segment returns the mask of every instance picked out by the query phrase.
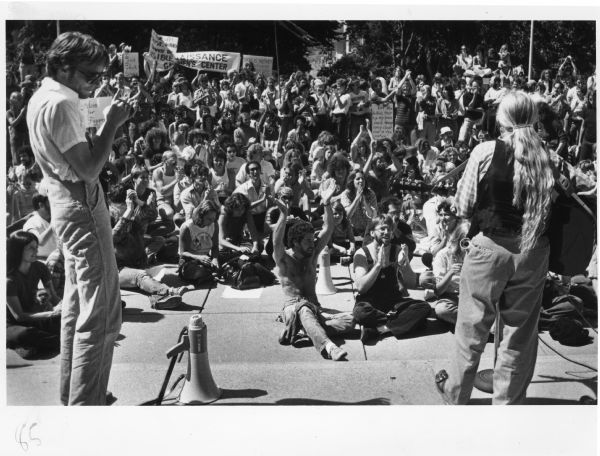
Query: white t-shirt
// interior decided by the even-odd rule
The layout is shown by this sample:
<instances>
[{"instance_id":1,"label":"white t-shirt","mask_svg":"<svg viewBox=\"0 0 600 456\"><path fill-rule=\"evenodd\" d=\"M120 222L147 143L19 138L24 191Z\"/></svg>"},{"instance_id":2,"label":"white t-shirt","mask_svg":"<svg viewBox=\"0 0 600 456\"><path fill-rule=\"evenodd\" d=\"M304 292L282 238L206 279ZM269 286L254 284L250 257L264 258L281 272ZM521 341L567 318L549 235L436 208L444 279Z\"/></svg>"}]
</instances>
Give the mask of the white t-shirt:
<instances>
[{"instance_id":1,"label":"white t-shirt","mask_svg":"<svg viewBox=\"0 0 600 456\"><path fill-rule=\"evenodd\" d=\"M154 181L161 179L163 187L167 186L173 182L176 178L176 172L170 176L166 175L163 166L154 170L152 178L153 179L153 188L157 189L155 188ZM157 191L157 202L161 202L166 201L172 202L174 189L172 186L170 189L165 192L161 191Z\"/></svg>"},{"instance_id":2,"label":"white t-shirt","mask_svg":"<svg viewBox=\"0 0 600 456\"><path fill-rule=\"evenodd\" d=\"M262 198L265 193L265 186L261 186L258 192L251 181L249 180L244 183L235 189L234 193L239 193L243 194L248 197L250 203L255 202ZM258 214L266 212L267 206L266 202L261 203L250 210L252 214Z\"/></svg>"},{"instance_id":3,"label":"white t-shirt","mask_svg":"<svg viewBox=\"0 0 600 456\"><path fill-rule=\"evenodd\" d=\"M433 258L432 267L436 282L439 283L450 269L454 263L461 262L463 260L457 260L450 251L448 246L441 249ZM460 274L453 274L445 293L459 293Z\"/></svg>"},{"instance_id":4,"label":"white t-shirt","mask_svg":"<svg viewBox=\"0 0 600 456\"><path fill-rule=\"evenodd\" d=\"M188 253L191 253L195 255L209 255L212 248L212 240L215 228L215 223L211 224L205 227L201 227L193 223L193 220L188 220L181 225L180 232L186 227L188 228L191 236L191 242L192 244ZM179 256L183 253L181 247L179 247Z\"/></svg>"},{"instance_id":5,"label":"white t-shirt","mask_svg":"<svg viewBox=\"0 0 600 456\"><path fill-rule=\"evenodd\" d=\"M422 215L425 220L427 229L428 236L432 236L437 232L435 228L437 224L437 206L444 199L436 195L431 198L424 203L422 211Z\"/></svg>"},{"instance_id":6,"label":"white t-shirt","mask_svg":"<svg viewBox=\"0 0 600 456\"><path fill-rule=\"evenodd\" d=\"M44 219L35 211L32 216L26 221L23 227L23 231L31 232L37 236L40 241L40 235L50 227L50 223ZM47 242L43 243L40 242L38 246L38 257L46 259L57 247L56 238L54 233L52 230Z\"/></svg>"},{"instance_id":7,"label":"white t-shirt","mask_svg":"<svg viewBox=\"0 0 600 456\"><path fill-rule=\"evenodd\" d=\"M226 169L230 170L230 169L234 170L234 172L237 176L237 174L240 169L246 162L246 160L241 157L236 157L231 161L227 160L226 165Z\"/></svg>"},{"instance_id":8,"label":"white t-shirt","mask_svg":"<svg viewBox=\"0 0 600 456\"><path fill-rule=\"evenodd\" d=\"M341 107L337 100L337 98L334 94L330 98L332 109L332 114L347 114L350 108L351 104L351 95L347 93L340 96L340 101L342 105Z\"/></svg>"},{"instance_id":9,"label":"white t-shirt","mask_svg":"<svg viewBox=\"0 0 600 456\"><path fill-rule=\"evenodd\" d=\"M222 176L218 176L213 168L210 168L209 170L211 177L211 188L215 190L217 193L225 191L229 188L229 179L228 174L226 169Z\"/></svg>"},{"instance_id":10,"label":"white t-shirt","mask_svg":"<svg viewBox=\"0 0 600 456\"><path fill-rule=\"evenodd\" d=\"M275 170L271 163L265 160L261 160L260 164L261 166L261 180L264 185L270 185L270 177L275 175ZM246 166L242 166L236 175L236 187L242 184L248 180L248 176L246 170Z\"/></svg>"},{"instance_id":11,"label":"white t-shirt","mask_svg":"<svg viewBox=\"0 0 600 456\"><path fill-rule=\"evenodd\" d=\"M177 94L176 102L176 106L184 106L191 109L193 105L193 94L185 95L181 92Z\"/></svg>"},{"instance_id":12,"label":"white t-shirt","mask_svg":"<svg viewBox=\"0 0 600 456\"><path fill-rule=\"evenodd\" d=\"M369 99L368 93L362 90L359 90L358 94L351 92L349 94L351 102L351 106L350 113L357 115L367 114L371 111L369 107L364 107L359 108L358 105L360 103L366 103Z\"/></svg>"},{"instance_id":13,"label":"white t-shirt","mask_svg":"<svg viewBox=\"0 0 600 456\"><path fill-rule=\"evenodd\" d=\"M76 92L54 80L48 77L43 80L40 88L34 93L29 102L27 113L27 123L30 134L31 145L36 161L40 166L45 176L51 176L60 180L76 182L81 180L62 155L79 143L87 143L85 135L85 126L79 108L79 97Z\"/></svg>"}]
</instances>

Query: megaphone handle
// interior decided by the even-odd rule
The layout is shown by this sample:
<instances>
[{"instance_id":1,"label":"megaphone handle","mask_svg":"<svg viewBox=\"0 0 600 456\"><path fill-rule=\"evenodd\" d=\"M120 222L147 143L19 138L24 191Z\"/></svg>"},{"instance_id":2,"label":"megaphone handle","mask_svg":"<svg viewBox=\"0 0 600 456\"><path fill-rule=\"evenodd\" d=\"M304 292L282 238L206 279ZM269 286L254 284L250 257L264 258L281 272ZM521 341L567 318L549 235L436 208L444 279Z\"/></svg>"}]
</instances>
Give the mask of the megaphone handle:
<instances>
[{"instance_id":1,"label":"megaphone handle","mask_svg":"<svg viewBox=\"0 0 600 456\"><path fill-rule=\"evenodd\" d=\"M170 358L176 355L185 351L189 350L190 345L189 344L189 338L186 334L183 338L182 341L177 344L167 351L167 357Z\"/></svg>"}]
</instances>

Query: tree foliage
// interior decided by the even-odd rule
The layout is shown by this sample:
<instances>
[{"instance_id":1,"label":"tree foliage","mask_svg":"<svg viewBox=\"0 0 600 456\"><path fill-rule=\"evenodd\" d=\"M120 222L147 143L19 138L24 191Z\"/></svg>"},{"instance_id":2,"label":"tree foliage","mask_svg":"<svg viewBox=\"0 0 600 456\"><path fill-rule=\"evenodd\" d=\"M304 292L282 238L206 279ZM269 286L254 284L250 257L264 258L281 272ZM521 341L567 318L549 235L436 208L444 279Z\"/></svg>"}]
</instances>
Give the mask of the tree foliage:
<instances>
[{"instance_id":1,"label":"tree foliage","mask_svg":"<svg viewBox=\"0 0 600 456\"><path fill-rule=\"evenodd\" d=\"M530 21L350 21L346 22L353 52L323 71L331 75L346 74L366 75L369 69L402 65L431 78L435 72L449 73L461 45L466 44L472 54L478 45L497 50L504 42L509 45L513 64L528 66ZM310 69L306 57L308 48L317 42L326 49L331 49L333 40L337 38L340 24L336 21L194 21L60 21L60 31L77 30L90 34L105 44L125 42L138 52L147 50L152 28L160 34L179 36L179 51L216 50L273 56L275 68L279 67L281 73L288 74L293 71ZM536 21L534 25L534 41L533 64L535 74L546 68L557 68L566 55L571 55L580 71L590 73L595 62L595 21ZM7 66L9 70L18 62L20 47L28 38L37 46L41 57L56 35L56 21L7 21Z\"/></svg>"},{"instance_id":2,"label":"tree foliage","mask_svg":"<svg viewBox=\"0 0 600 456\"><path fill-rule=\"evenodd\" d=\"M289 73L296 70L309 70L310 66L305 58L311 41L303 38L303 33L292 27L295 23L313 39L326 46L330 46L340 24L336 21L298 21L290 24L286 21L279 22L271 21L127 21L110 20L112 21L60 21L60 31L78 31L89 34L105 45L113 43L117 45L123 42L131 45L133 50L141 52L147 51L152 28L159 34L179 37L178 50L182 52L204 50L214 50L230 52L236 52L274 57L274 67L278 63L282 73ZM19 59L20 46L26 36L42 50L47 50L56 35L56 21L7 21L7 58L9 62L15 62ZM277 36L277 50L275 44L275 32Z\"/></svg>"},{"instance_id":3,"label":"tree foliage","mask_svg":"<svg viewBox=\"0 0 600 456\"><path fill-rule=\"evenodd\" d=\"M466 45L472 54L479 44L486 49L493 48L497 51L502 44L508 44L514 66L521 64L527 69L528 63L531 21L349 21L346 26L352 45L356 50L356 62L364 62L367 67L393 67L399 65L410 67L418 73L424 73L431 78L435 72L449 73L462 44ZM571 55L580 71L590 73L595 62L595 21L534 21L534 41L533 66L535 75L545 68L557 68L566 55Z\"/></svg>"}]
</instances>

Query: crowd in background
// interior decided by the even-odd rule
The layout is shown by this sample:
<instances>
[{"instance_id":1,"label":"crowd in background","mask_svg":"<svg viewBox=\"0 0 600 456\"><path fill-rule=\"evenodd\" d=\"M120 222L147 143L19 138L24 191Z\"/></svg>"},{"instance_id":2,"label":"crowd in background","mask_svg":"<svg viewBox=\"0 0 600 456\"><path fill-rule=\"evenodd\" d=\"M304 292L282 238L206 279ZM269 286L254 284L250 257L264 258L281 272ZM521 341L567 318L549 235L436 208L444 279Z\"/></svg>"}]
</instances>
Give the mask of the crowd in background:
<instances>
[{"instance_id":1,"label":"crowd in background","mask_svg":"<svg viewBox=\"0 0 600 456\"><path fill-rule=\"evenodd\" d=\"M499 103L511 91L525 91L537 102L539 115L536 129L557 163L565 164L579 193L596 195L596 76L580 74L573 59L567 55L556 72L544 69L536 79L528 79L522 68L512 66L508 45L498 50L477 48L474 56L462 45L454 66L430 79L407 68L380 69L332 80L300 72L275 76L258 74L250 63L224 74L204 73L176 65L163 73L145 59L141 77L125 77L121 54L128 46L108 45L110 60L105 73L97 77L96 97L136 98L136 111L114 139L113 151L101 177L113 221L113 238L122 287L146 291L156 309L172 307L184 290L171 288L153 279L146 270L159 262L178 263L181 277L194 285L211 278L214 271L236 255L272 254L271 230L278 217L273 198L287 201L291 214L321 227L323 210L319 195L325 181L335 179L336 190L331 201L336 226L329 244L332 256L350 257L369 235L370 222L380 213L393 217L399 241L409 247L410 255L421 255L431 274L420 285L437 290L439 296L458 291L451 285L460 271L450 271L469 227L453 213L452 196L461 173L447 175L467 160L475 145L501 136L494 117ZM37 248L36 275L29 284L41 279L48 292L44 299L9 280L8 296L19 295L29 316L46 312L54 319L65 282L60 249L50 227L51 216L40 170L31 151L26 121L27 102L44 78L35 66L25 63L20 66L19 85L7 91L7 223L16 254L11 277L25 259L24 247L32 242L22 231L36 234ZM372 137L371 109L377 105L393 106L393 131L387 139ZM248 283L272 284L268 266L255 269ZM49 337L56 328L56 320L29 338ZM28 317L9 314L9 324L27 326ZM456 314L439 311L451 323ZM452 262L437 254L454 255Z\"/></svg>"}]
</instances>

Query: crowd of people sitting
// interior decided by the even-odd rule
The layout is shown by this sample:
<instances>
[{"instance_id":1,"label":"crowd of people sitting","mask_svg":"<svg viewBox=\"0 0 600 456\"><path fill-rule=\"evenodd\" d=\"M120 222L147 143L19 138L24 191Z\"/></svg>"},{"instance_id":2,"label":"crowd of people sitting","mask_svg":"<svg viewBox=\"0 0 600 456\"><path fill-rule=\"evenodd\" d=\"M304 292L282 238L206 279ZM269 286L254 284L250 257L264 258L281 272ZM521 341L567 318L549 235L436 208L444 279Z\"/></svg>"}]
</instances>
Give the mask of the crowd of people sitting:
<instances>
[{"instance_id":1,"label":"crowd of people sitting","mask_svg":"<svg viewBox=\"0 0 600 456\"><path fill-rule=\"evenodd\" d=\"M107 46L111 60L105 73L98 77L95 97L137 97L137 110L113 141L113 152L100 177L112 218L114 246L121 288L145 292L155 310L178 307L183 293L218 276L239 289L265 286L274 283L272 255L285 261L274 234L284 212L287 217L283 243L290 249L302 242L302 225L329 235L324 244L333 258L345 258L354 263L358 296L352 322L363 325L362 341L370 343L388 332L398 336L419 326L434 307L436 317L453 325L456 319L459 277L470 225L455 214L452 198L461 169L475 146L500 136L495 120L496 109L504 96L514 91L525 91L537 102L539 117L536 128L556 163L567 168L578 192L596 197L596 75L580 75L571 56L564 59L556 73L545 69L537 80L528 80L520 67L513 67L507 46L485 53L482 47L472 57L463 45L448 76L437 73L430 79L407 68L396 67L389 79L383 70L332 80L298 71L279 78L256 73L250 64L222 75L197 72L191 79L192 70L175 65L164 73L145 62L145 77L125 77L116 45ZM7 302L8 348L23 348L24 357L58 344L60 304L65 278L61 249L50 226L51 214L41 174L30 147L26 121L27 103L41 81L42 74L21 74L20 90L9 91L7 118L10 151L7 155L8 295ZM394 105L393 135L375 140L370 123L372 105ZM177 263L180 278L190 285L173 289L152 277L147 269L159 263ZM377 264L384 270L397 262L402 272L400 282L380 272L376 294L372 269ZM409 299L406 288L427 287L433 305ZM417 275L409 264L414 255L420 255L427 270ZM345 354L324 341L324 355L341 360ZM575 315L583 313L583 304L572 298ZM394 244L386 259L378 245ZM596 279L595 262L586 278ZM41 279L45 292L35 294ZM572 312L561 307L561 316Z\"/></svg>"}]
</instances>

